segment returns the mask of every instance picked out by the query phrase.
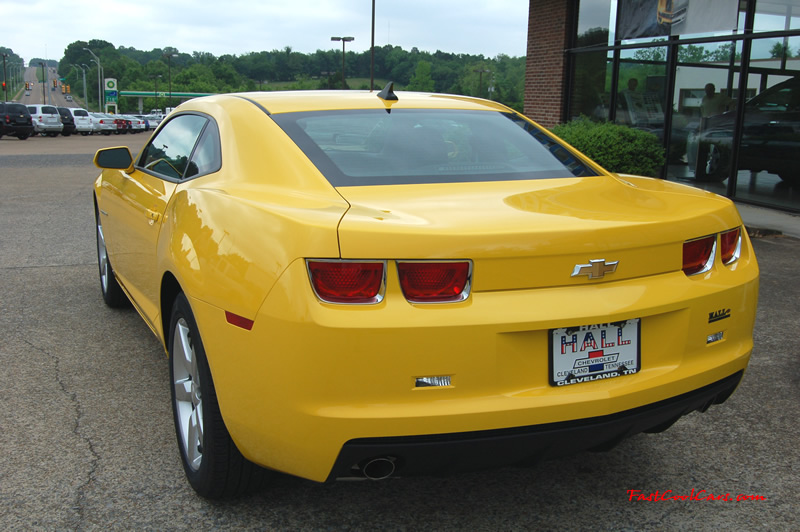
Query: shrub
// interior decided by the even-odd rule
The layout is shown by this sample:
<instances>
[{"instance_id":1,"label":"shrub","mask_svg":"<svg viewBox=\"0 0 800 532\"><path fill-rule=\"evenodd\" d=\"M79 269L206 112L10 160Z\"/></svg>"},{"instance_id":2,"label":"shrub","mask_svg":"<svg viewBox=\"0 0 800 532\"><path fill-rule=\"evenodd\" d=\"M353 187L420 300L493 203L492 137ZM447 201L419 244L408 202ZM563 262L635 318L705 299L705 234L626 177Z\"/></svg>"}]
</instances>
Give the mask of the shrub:
<instances>
[{"instance_id":1,"label":"shrub","mask_svg":"<svg viewBox=\"0 0 800 532\"><path fill-rule=\"evenodd\" d=\"M553 133L611 172L632 174L656 177L665 162L665 151L658 137L651 133L630 127L607 122L593 122L584 116L568 123L557 125L551 129Z\"/></svg>"}]
</instances>

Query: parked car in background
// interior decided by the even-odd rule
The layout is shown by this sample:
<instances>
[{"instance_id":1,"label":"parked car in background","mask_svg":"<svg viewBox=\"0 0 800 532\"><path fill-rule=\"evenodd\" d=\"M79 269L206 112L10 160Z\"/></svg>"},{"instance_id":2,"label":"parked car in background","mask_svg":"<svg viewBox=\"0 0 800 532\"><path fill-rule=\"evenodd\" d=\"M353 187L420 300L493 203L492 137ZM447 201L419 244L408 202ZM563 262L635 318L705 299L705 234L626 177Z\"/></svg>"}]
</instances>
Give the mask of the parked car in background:
<instances>
[{"instance_id":1,"label":"parked car in background","mask_svg":"<svg viewBox=\"0 0 800 532\"><path fill-rule=\"evenodd\" d=\"M144 120L134 115L120 115L130 122L130 133L139 133L145 131L145 124Z\"/></svg>"},{"instance_id":2,"label":"parked car in background","mask_svg":"<svg viewBox=\"0 0 800 532\"><path fill-rule=\"evenodd\" d=\"M38 104L33 104L27 106L32 118L35 132L44 136L56 137L62 132L63 126L59 112L55 106Z\"/></svg>"},{"instance_id":3,"label":"parked car in background","mask_svg":"<svg viewBox=\"0 0 800 532\"><path fill-rule=\"evenodd\" d=\"M784 182L793 186L800 186L800 171L798 167L798 154L800 150L800 77L795 77L777 84L756 95L745 103L744 123L738 158L738 170L763 171L775 174ZM731 151L737 112L733 110L704 119L699 133L691 141L689 151L697 153L694 166L696 179L700 181L723 181L729 176L731 169ZM690 165L695 157L690 157Z\"/></svg>"},{"instance_id":4,"label":"parked car in background","mask_svg":"<svg viewBox=\"0 0 800 532\"><path fill-rule=\"evenodd\" d=\"M146 115L136 114L138 115L131 115L141 120L144 126L144 131L149 131L155 127L155 126L152 125L146 117Z\"/></svg>"},{"instance_id":5,"label":"parked car in background","mask_svg":"<svg viewBox=\"0 0 800 532\"><path fill-rule=\"evenodd\" d=\"M23 104L10 102L0 102L0 138L5 135L15 137L21 140L25 140L35 132L31 115L27 107Z\"/></svg>"},{"instance_id":6,"label":"parked car in background","mask_svg":"<svg viewBox=\"0 0 800 532\"><path fill-rule=\"evenodd\" d=\"M77 131L74 117L69 108L63 107L58 107L57 109L59 113L61 121L63 126L61 134L64 136L69 136Z\"/></svg>"},{"instance_id":7,"label":"parked car in background","mask_svg":"<svg viewBox=\"0 0 800 532\"><path fill-rule=\"evenodd\" d=\"M144 117L148 122L151 129L155 129L159 125L163 119L163 115L157 114L149 114L144 116Z\"/></svg>"},{"instance_id":8,"label":"parked car in background","mask_svg":"<svg viewBox=\"0 0 800 532\"><path fill-rule=\"evenodd\" d=\"M117 134L126 134L132 130L132 125L130 120L122 115L112 115L116 124L117 128L115 132Z\"/></svg>"},{"instance_id":9,"label":"parked car in background","mask_svg":"<svg viewBox=\"0 0 800 532\"><path fill-rule=\"evenodd\" d=\"M89 114L87 110L80 108L67 108L73 116L76 129L81 135L86 136L93 132L92 118Z\"/></svg>"},{"instance_id":10,"label":"parked car in background","mask_svg":"<svg viewBox=\"0 0 800 532\"><path fill-rule=\"evenodd\" d=\"M168 355L170 397L179 452L189 484L204 497L225 497L245 492L273 470L321 482L342 478L382 478L531 463L540 458L608 449L635 433L664 431L684 415L724 402L739 384L752 352L759 278L756 256L735 205L729 199L671 181L610 173L522 115L499 103L467 97L391 91L391 84L379 92L329 91L244 93L192 99L171 113L134 160L128 147L102 148L93 160L102 170L93 187L100 293L107 306L133 304ZM746 420L730 420L731 430L747 430Z\"/></svg>"},{"instance_id":11,"label":"parked car in background","mask_svg":"<svg viewBox=\"0 0 800 532\"><path fill-rule=\"evenodd\" d=\"M112 115L101 113L92 112L90 114L92 118L93 132L98 134L109 135L117 131L117 125L115 120Z\"/></svg>"}]
</instances>

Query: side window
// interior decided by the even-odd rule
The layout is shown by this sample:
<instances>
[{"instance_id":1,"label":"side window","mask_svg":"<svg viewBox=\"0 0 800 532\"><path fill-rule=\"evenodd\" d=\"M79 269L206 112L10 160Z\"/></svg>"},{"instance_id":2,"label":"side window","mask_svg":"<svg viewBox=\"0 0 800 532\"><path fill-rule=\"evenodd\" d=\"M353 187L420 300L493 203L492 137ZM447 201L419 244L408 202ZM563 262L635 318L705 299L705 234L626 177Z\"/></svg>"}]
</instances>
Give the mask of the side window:
<instances>
[{"instance_id":1,"label":"side window","mask_svg":"<svg viewBox=\"0 0 800 532\"><path fill-rule=\"evenodd\" d=\"M196 147L186 172L186 178L198 175L202 175L218 171L221 167L221 162L220 143L218 131L213 121L210 121Z\"/></svg>"},{"instance_id":2,"label":"side window","mask_svg":"<svg viewBox=\"0 0 800 532\"><path fill-rule=\"evenodd\" d=\"M139 160L139 166L149 171L174 179L181 179L186 172L192 153L205 126L209 122L207 118L197 115L186 114L177 116L164 126L145 148Z\"/></svg>"}]
</instances>

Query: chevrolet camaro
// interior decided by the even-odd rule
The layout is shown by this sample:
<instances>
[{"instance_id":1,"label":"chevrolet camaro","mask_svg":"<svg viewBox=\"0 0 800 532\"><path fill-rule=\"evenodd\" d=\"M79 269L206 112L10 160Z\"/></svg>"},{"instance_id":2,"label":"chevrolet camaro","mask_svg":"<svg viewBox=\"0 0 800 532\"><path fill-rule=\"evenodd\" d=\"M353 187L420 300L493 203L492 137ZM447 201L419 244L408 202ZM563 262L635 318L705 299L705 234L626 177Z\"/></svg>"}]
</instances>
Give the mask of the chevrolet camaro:
<instances>
[{"instance_id":1,"label":"chevrolet camaro","mask_svg":"<svg viewBox=\"0 0 800 532\"><path fill-rule=\"evenodd\" d=\"M391 84L381 91L260 92L209 96L185 102L164 121L135 159L127 147L101 149L93 160L102 171L93 188L100 281L104 302L112 307L132 304L165 348L169 361L172 404L179 452L190 484L203 497L227 497L251 490L277 471L321 482L351 477L376 479L533 463L539 459L611 447L632 434L663 431L684 415L725 401L740 382L751 354L759 274L753 250L733 202L712 193L657 179L610 173L517 112L496 103L467 97L392 91Z\"/></svg>"}]
</instances>

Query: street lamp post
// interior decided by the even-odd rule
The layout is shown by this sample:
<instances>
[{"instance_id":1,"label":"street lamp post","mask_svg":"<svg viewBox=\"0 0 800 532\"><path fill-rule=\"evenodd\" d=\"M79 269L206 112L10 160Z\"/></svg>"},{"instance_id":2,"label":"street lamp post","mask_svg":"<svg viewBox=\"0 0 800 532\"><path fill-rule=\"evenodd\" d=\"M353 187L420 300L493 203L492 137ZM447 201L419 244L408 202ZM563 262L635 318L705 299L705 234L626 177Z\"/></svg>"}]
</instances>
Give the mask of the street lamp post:
<instances>
[{"instance_id":1,"label":"street lamp post","mask_svg":"<svg viewBox=\"0 0 800 532\"><path fill-rule=\"evenodd\" d=\"M84 105L88 106L87 94L86 79L86 70L84 69L89 69L89 67L83 64L82 64L78 66L81 68L83 80L83 99Z\"/></svg>"},{"instance_id":2,"label":"street lamp post","mask_svg":"<svg viewBox=\"0 0 800 532\"><path fill-rule=\"evenodd\" d=\"M98 112L103 112L103 108L104 100L102 90L102 80L101 82L102 73L101 75L102 67L98 56L88 48L83 48L84 50L89 52L93 57L92 61L96 62L98 69Z\"/></svg>"},{"instance_id":3,"label":"street lamp post","mask_svg":"<svg viewBox=\"0 0 800 532\"><path fill-rule=\"evenodd\" d=\"M344 90L346 89L345 74L345 48L346 42L354 41L354 37L350 36L344 37L331 36L331 41L341 41L343 49L342 56L342 89Z\"/></svg>"},{"instance_id":4,"label":"street lamp post","mask_svg":"<svg viewBox=\"0 0 800 532\"><path fill-rule=\"evenodd\" d=\"M163 76L160 75L153 75L152 77L154 80L154 90L156 106L156 109L159 109L158 100L157 80Z\"/></svg>"},{"instance_id":5,"label":"street lamp post","mask_svg":"<svg viewBox=\"0 0 800 532\"><path fill-rule=\"evenodd\" d=\"M171 53L169 54L165 54L168 60L168 71L169 93L169 99L167 107L172 107L172 97L171 74L171 58L179 56L177 54Z\"/></svg>"}]
</instances>

